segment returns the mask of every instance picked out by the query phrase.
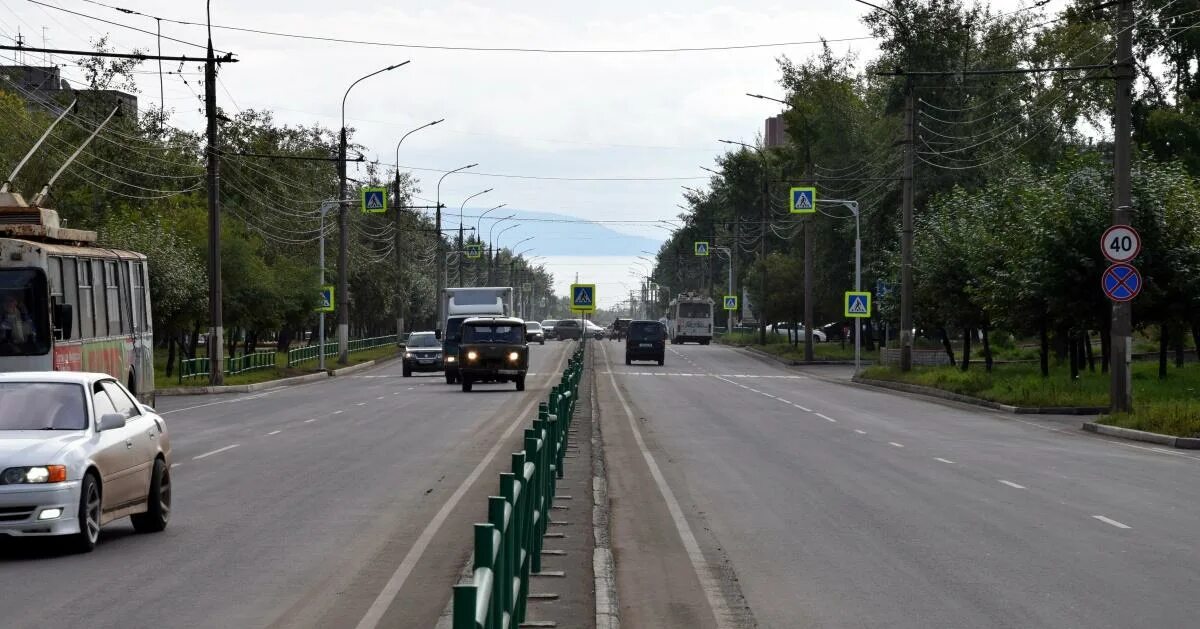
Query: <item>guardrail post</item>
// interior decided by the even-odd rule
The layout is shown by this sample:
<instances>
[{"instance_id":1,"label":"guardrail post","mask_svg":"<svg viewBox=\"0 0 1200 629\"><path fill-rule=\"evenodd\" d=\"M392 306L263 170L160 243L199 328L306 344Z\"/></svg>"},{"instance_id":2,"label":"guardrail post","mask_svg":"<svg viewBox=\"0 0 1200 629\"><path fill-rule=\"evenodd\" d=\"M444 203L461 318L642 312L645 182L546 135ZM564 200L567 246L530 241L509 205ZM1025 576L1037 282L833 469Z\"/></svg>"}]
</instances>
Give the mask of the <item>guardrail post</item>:
<instances>
[{"instance_id":1,"label":"guardrail post","mask_svg":"<svg viewBox=\"0 0 1200 629\"><path fill-rule=\"evenodd\" d=\"M458 584L453 586L453 629L479 629L475 620L475 612L477 593L477 585L471 584Z\"/></svg>"},{"instance_id":2,"label":"guardrail post","mask_svg":"<svg viewBox=\"0 0 1200 629\"><path fill-rule=\"evenodd\" d=\"M501 617L498 613L498 598L496 590L497 582L497 571L495 565L495 544L494 535L495 529L491 523L475 523L474 528L475 535L474 546L474 569L486 568L491 571L493 588L488 602L488 612L484 623L485 627L498 626L498 621Z\"/></svg>"},{"instance_id":3,"label":"guardrail post","mask_svg":"<svg viewBox=\"0 0 1200 629\"><path fill-rule=\"evenodd\" d=\"M512 583L510 554L511 556L511 517L506 517L507 505L506 499L501 496L488 496L488 509L489 521L500 534L499 548L497 548L495 566L496 586L493 591L495 606L498 610L497 618L503 618L504 613L512 613Z\"/></svg>"}]
</instances>

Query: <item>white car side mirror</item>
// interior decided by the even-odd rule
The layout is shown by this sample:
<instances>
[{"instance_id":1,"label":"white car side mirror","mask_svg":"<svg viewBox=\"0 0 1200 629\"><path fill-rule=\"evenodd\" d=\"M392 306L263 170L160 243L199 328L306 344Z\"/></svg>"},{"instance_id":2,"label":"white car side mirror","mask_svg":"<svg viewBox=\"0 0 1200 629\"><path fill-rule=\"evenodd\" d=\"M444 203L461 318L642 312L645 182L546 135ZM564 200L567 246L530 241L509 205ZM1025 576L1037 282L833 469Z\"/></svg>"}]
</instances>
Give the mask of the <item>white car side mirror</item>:
<instances>
[{"instance_id":1,"label":"white car side mirror","mask_svg":"<svg viewBox=\"0 0 1200 629\"><path fill-rule=\"evenodd\" d=\"M122 428L126 425L126 419L124 415L117 413L112 413L101 416L99 423L99 432Z\"/></svg>"}]
</instances>

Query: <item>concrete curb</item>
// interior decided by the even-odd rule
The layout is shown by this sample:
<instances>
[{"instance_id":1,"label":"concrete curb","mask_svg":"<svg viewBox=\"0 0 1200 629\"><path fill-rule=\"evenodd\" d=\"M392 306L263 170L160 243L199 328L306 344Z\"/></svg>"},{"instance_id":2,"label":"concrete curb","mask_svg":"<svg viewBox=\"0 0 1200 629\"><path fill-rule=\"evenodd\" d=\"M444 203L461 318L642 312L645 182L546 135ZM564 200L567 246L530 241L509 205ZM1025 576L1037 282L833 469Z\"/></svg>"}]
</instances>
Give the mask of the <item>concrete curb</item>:
<instances>
[{"instance_id":1,"label":"concrete curb","mask_svg":"<svg viewBox=\"0 0 1200 629\"><path fill-rule=\"evenodd\" d=\"M378 361L372 360L338 369L332 369L327 372L330 377L335 377L348 375L367 369L376 365Z\"/></svg>"},{"instance_id":2,"label":"concrete curb","mask_svg":"<svg viewBox=\"0 0 1200 629\"><path fill-rule=\"evenodd\" d=\"M759 349L751 346L725 345L728 347L745 350L759 356L767 358L788 366L832 365L854 365L854 360L816 360L809 362L786 358ZM861 361L863 365L872 365L873 361L865 359Z\"/></svg>"},{"instance_id":3,"label":"concrete curb","mask_svg":"<svg viewBox=\"0 0 1200 629\"><path fill-rule=\"evenodd\" d=\"M212 386L198 387L174 387L155 390L155 394L161 396L173 396L256 392L270 388L291 386L315 381L329 376L323 372L309 374L245 385Z\"/></svg>"},{"instance_id":4,"label":"concrete curb","mask_svg":"<svg viewBox=\"0 0 1200 629\"><path fill-rule=\"evenodd\" d=\"M1081 427L1084 431L1131 440L1159 444L1179 449L1200 450L1200 438L1191 438L1179 437L1144 431L1100 424L1093 422L1084 422Z\"/></svg>"},{"instance_id":5,"label":"concrete curb","mask_svg":"<svg viewBox=\"0 0 1200 629\"><path fill-rule=\"evenodd\" d=\"M973 397L940 390L935 388L896 382L870 379L855 376L850 382L856 384L892 390L973 405L1014 414L1090 415L1099 415L1109 412L1108 407L1026 407L1004 404Z\"/></svg>"},{"instance_id":6,"label":"concrete curb","mask_svg":"<svg viewBox=\"0 0 1200 629\"><path fill-rule=\"evenodd\" d=\"M591 451L592 455L592 516L594 543L592 567L594 580L595 624L596 629L620 629L619 607L615 571L615 561L611 548L611 516L607 482L606 462L601 431L597 381L594 366L595 355L594 350L588 354L588 363L590 386L589 390L592 415Z\"/></svg>"}]
</instances>

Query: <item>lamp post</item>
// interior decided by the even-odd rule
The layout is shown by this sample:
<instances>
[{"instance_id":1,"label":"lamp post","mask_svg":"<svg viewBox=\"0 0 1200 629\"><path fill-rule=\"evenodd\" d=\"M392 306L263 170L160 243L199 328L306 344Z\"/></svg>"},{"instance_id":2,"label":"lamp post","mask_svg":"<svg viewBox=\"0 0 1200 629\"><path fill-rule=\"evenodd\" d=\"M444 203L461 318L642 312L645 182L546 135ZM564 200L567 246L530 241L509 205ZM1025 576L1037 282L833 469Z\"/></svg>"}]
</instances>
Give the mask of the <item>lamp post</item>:
<instances>
[{"instance_id":1,"label":"lamp post","mask_svg":"<svg viewBox=\"0 0 1200 629\"><path fill-rule=\"evenodd\" d=\"M855 268L854 291L861 292L861 262L862 252L861 247L860 214L859 204L856 200L834 199L820 199L821 203L834 203L843 205L851 211L855 221ZM860 371L862 320L855 318L855 374ZM806 339L813 332L806 327Z\"/></svg>"},{"instance_id":2,"label":"lamp post","mask_svg":"<svg viewBox=\"0 0 1200 629\"><path fill-rule=\"evenodd\" d=\"M440 201L440 187L444 179L451 174L475 167L477 162L445 172L439 179L436 188L435 204L436 208L435 229L435 237L437 238L435 292L435 298L438 304L438 317L437 324L438 330L445 321L446 315L442 310L442 294L447 275L444 242L442 235L442 205Z\"/></svg>"},{"instance_id":3,"label":"lamp post","mask_svg":"<svg viewBox=\"0 0 1200 629\"><path fill-rule=\"evenodd\" d=\"M401 245L401 200L399 154L400 146L408 136L418 131L441 123L445 119L438 119L415 128L405 133L397 143L395 151L395 171L394 194L395 226L395 241L394 246L397 271L396 299L397 305L397 314L396 327L398 340L402 338L404 325L405 303L403 285L403 273L399 271L404 267L404 257Z\"/></svg>"},{"instance_id":4,"label":"lamp post","mask_svg":"<svg viewBox=\"0 0 1200 629\"><path fill-rule=\"evenodd\" d=\"M471 199L493 190L493 187L479 192L466 197L460 207L458 243L459 253L456 277L459 284L463 284L463 270L464 262L462 252L464 242L463 211L467 202Z\"/></svg>"},{"instance_id":5,"label":"lamp post","mask_svg":"<svg viewBox=\"0 0 1200 629\"><path fill-rule=\"evenodd\" d=\"M760 260L760 294L761 302L759 309L760 344L766 345L767 308L766 277L766 235L768 228L767 222L769 217L769 186L768 165L765 153L757 147L737 141L725 140L718 140L722 143L736 145L756 151L761 156L763 167L763 179L762 194L759 256Z\"/></svg>"},{"instance_id":6,"label":"lamp post","mask_svg":"<svg viewBox=\"0 0 1200 629\"><path fill-rule=\"evenodd\" d=\"M392 70L410 63L406 61L398 64L391 65L363 76L351 83L344 93L341 109L341 124L339 136L338 170L339 180L339 233L340 248L339 252L337 293L339 364L348 363L348 336L349 314L348 281L349 217L347 195L347 131L345 123L345 106L349 93L357 84L370 77Z\"/></svg>"},{"instance_id":7,"label":"lamp post","mask_svg":"<svg viewBox=\"0 0 1200 629\"><path fill-rule=\"evenodd\" d=\"M488 285L493 285L493 270L495 254L493 234L496 226L501 223L514 217L514 213L494 221L489 229L488 250L488 272L487 281Z\"/></svg>"}]
</instances>

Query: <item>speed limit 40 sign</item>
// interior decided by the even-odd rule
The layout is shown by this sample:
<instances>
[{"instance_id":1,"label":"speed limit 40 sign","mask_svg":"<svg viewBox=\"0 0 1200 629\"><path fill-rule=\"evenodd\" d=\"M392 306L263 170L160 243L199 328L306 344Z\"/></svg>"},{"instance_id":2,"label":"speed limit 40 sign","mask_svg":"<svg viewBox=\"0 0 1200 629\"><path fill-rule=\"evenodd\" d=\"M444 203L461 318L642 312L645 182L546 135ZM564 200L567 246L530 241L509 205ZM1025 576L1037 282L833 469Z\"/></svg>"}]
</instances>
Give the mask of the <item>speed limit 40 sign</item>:
<instances>
[{"instance_id":1,"label":"speed limit 40 sign","mask_svg":"<svg viewBox=\"0 0 1200 629\"><path fill-rule=\"evenodd\" d=\"M1129 225L1115 225L1106 230L1101 240L1101 247L1103 255L1110 261L1118 263L1128 262L1137 257L1141 250L1141 241L1139 233Z\"/></svg>"}]
</instances>

